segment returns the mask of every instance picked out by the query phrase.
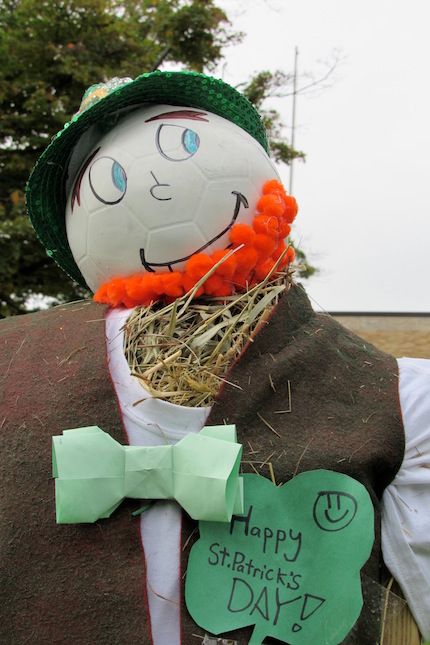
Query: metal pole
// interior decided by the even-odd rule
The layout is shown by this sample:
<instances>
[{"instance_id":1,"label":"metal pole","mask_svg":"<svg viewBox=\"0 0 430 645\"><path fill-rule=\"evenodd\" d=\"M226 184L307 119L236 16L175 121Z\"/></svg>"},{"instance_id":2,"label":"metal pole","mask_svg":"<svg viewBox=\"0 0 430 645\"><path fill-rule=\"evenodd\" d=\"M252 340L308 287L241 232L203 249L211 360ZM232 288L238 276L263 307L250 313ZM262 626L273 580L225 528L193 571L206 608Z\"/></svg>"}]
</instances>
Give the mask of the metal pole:
<instances>
[{"instance_id":1,"label":"metal pole","mask_svg":"<svg viewBox=\"0 0 430 645\"><path fill-rule=\"evenodd\" d=\"M291 139L291 148L294 149L295 139L295 129L296 107L297 70L298 50L297 45L295 49L294 78L293 79L293 101L292 116ZM290 166L289 189L289 194L292 195L293 177L293 165L294 159L291 159Z\"/></svg>"}]
</instances>

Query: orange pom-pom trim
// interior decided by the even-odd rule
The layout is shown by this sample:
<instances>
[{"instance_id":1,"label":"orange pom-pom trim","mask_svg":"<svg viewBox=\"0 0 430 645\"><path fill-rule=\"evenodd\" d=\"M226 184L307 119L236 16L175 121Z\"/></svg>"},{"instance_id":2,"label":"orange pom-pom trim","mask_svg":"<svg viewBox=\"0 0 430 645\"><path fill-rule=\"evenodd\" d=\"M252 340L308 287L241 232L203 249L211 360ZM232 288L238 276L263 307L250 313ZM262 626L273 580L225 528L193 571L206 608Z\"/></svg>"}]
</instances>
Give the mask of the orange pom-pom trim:
<instances>
[{"instance_id":1,"label":"orange pom-pom trim","mask_svg":"<svg viewBox=\"0 0 430 645\"><path fill-rule=\"evenodd\" d=\"M227 250L220 250L215 252L212 257L215 264L222 261L222 262L217 269L217 274L223 276L225 280L231 280L233 276L237 269L238 261L235 254L228 257L229 251Z\"/></svg>"},{"instance_id":2,"label":"orange pom-pom trim","mask_svg":"<svg viewBox=\"0 0 430 645\"><path fill-rule=\"evenodd\" d=\"M182 282L182 276L181 272L171 272L161 275L161 281L162 289L163 293L168 296L176 298L181 296L184 294L184 290Z\"/></svg>"},{"instance_id":3,"label":"orange pom-pom trim","mask_svg":"<svg viewBox=\"0 0 430 645\"><path fill-rule=\"evenodd\" d=\"M276 240L269 236L264 234L257 234L255 240L255 248L258 253L260 258L266 258L271 256L275 249L277 245Z\"/></svg>"},{"instance_id":4,"label":"orange pom-pom trim","mask_svg":"<svg viewBox=\"0 0 430 645\"><path fill-rule=\"evenodd\" d=\"M132 308L138 305L147 306L163 298L167 301L171 301L183 295L195 287L198 282L211 271L212 273L195 293L195 297L205 295L222 297L247 288L262 280L270 273L281 256L285 252L277 267L278 271L289 265L294 259L294 250L286 245L284 240L290 232L290 226L299 210L294 197L287 195L283 185L278 180L272 179L263 184L262 195L257 204L257 211L252 226L242 223L234 224L229 235L231 243L228 250L215 251L212 256L202 253L193 255L187 262L184 272L146 273L111 280L99 288L94 297L96 301L115 307L122 306ZM225 260L231 249L238 250Z\"/></svg>"},{"instance_id":5,"label":"orange pom-pom trim","mask_svg":"<svg viewBox=\"0 0 430 645\"><path fill-rule=\"evenodd\" d=\"M238 223L233 226L230 232L230 239L233 244L237 246L242 245L242 244L249 247L254 245L255 237L256 233L252 227L246 224L242 223Z\"/></svg>"},{"instance_id":6,"label":"orange pom-pom trim","mask_svg":"<svg viewBox=\"0 0 430 645\"><path fill-rule=\"evenodd\" d=\"M194 255L187 261L185 270L188 275L197 282L199 280L204 276L212 269L214 265L214 261L207 255L203 253L199 253Z\"/></svg>"}]
</instances>

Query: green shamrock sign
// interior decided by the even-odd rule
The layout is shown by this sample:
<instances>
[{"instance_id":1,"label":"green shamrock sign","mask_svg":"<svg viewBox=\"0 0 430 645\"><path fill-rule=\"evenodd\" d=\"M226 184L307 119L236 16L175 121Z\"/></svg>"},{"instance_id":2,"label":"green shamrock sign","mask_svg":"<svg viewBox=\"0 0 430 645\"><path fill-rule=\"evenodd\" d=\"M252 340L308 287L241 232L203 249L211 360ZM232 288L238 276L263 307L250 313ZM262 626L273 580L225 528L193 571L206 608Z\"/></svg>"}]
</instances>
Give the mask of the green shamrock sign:
<instances>
[{"instance_id":1,"label":"green shamrock sign","mask_svg":"<svg viewBox=\"0 0 430 645\"><path fill-rule=\"evenodd\" d=\"M244 475L244 514L233 516L231 523L199 522L200 538L191 550L187 571L185 595L188 611L199 626L216 635L250 625L255 625L249 645L261 645L267 635L293 645L316 643L335 645L343 640L356 622L362 607L360 571L370 555L374 539L373 506L366 489L357 481L343 474L322 470L301 473L279 489L266 479L257 475Z\"/></svg>"}]
</instances>

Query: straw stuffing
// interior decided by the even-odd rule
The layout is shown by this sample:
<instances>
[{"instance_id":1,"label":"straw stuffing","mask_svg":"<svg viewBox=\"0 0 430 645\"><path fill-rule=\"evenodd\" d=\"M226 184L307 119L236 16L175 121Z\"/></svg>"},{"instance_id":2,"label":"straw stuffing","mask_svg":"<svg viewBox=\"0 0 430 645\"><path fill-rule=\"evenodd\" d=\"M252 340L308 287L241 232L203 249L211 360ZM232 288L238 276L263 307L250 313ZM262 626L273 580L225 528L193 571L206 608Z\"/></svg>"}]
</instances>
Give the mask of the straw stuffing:
<instances>
[{"instance_id":1,"label":"straw stuffing","mask_svg":"<svg viewBox=\"0 0 430 645\"><path fill-rule=\"evenodd\" d=\"M132 374L138 378L143 387L151 396L167 400L172 403L193 407L210 406L216 397L231 365L267 318L277 303L280 295L288 287L289 277L286 272L268 278L243 293L217 299L213 298L194 300L187 294L168 305L135 308L124 328L124 351Z\"/></svg>"}]
</instances>

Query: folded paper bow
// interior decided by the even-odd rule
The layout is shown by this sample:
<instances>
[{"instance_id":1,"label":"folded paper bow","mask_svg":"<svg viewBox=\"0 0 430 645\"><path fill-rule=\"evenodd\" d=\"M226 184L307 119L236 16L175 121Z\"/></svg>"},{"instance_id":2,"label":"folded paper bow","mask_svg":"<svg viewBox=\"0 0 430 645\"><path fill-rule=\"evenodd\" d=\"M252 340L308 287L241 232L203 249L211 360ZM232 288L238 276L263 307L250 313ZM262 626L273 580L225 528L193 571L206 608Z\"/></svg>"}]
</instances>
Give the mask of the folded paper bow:
<instances>
[{"instance_id":1,"label":"folded paper bow","mask_svg":"<svg viewBox=\"0 0 430 645\"><path fill-rule=\"evenodd\" d=\"M62 436L53 436L53 474L55 478L56 508L57 523L74 523L93 522L110 516L126 497L144 499L175 499L193 519L211 521L230 521L233 513L238 514L243 512L243 485L239 470L242 446L236 442L235 426L218 426L206 427L198 434L189 434L176 444L151 447L123 446L97 426L65 430Z\"/></svg>"}]
</instances>

